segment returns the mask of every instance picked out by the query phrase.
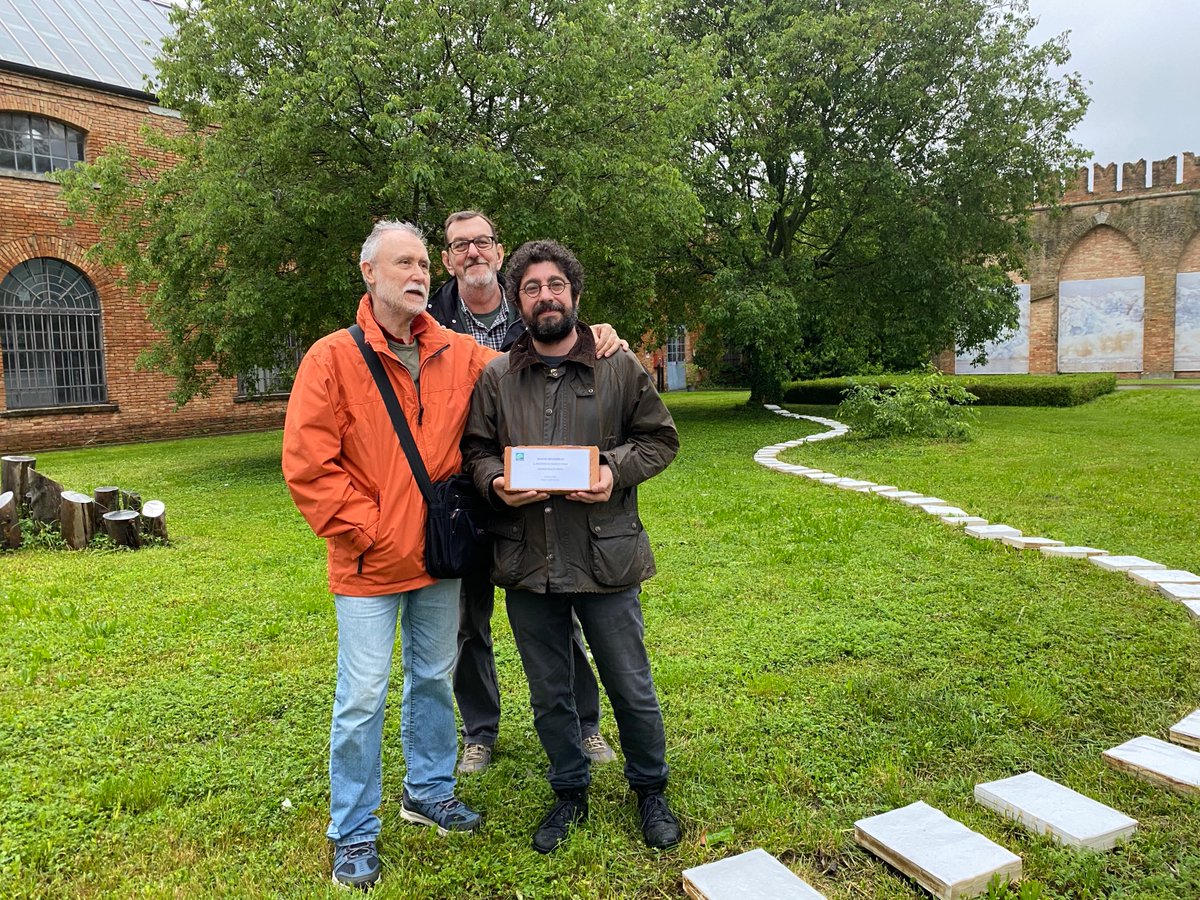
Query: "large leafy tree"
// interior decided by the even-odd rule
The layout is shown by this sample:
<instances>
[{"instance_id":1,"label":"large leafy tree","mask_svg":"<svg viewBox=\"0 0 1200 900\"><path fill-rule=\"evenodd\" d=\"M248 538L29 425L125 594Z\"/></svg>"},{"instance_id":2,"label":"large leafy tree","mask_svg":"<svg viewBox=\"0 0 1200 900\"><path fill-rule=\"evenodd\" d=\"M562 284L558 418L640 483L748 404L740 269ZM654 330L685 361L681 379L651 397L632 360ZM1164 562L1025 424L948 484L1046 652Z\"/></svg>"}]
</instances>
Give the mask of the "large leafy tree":
<instances>
[{"instance_id":1,"label":"large leafy tree","mask_svg":"<svg viewBox=\"0 0 1200 900\"><path fill-rule=\"evenodd\" d=\"M718 59L723 97L719 112L701 129L695 148L693 177L708 220L705 235L677 264L717 273L701 313L711 331L747 355L752 374L753 400L777 398L788 375L913 366L946 347L977 348L1015 320L1016 296L1007 273L1021 269L1029 209L1059 196L1063 176L1081 157L1067 134L1084 112L1086 99L1076 78L1054 75L1068 57L1064 38L1033 46L1025 3L984 0L721 0L678 8L674 30Z\"/></svg>"},{"instance_id":2,"label":"large leafy tree","mask_svg":"<svg viewBox=\"0 0 1200 900\"><path fill-rule=\"evenodd\" d=\"M160 102L181 112L186 128L147 136L158 153L141 159L118 147L66 176L65 194L75 210L99 220L104 236L95 251L144 291L151 320L163 335L146 362L175 376L179 403L207 390L215 378L275 364L285 335L306 343L350 320L360 285L356 253L374 218L391 217L415 221L436 237L446 212L472 206L495 214L507 243L554 235L578 250L589 273L586 317L615 321L628 335L654 324L650 297L669 291L672 281L655 282L661 259L699 232L701 208L681 171L713 80L707 59L665 33L653 0L205 0L174 12L176 31L160 60Z\"/></svg>"}]
</instances>

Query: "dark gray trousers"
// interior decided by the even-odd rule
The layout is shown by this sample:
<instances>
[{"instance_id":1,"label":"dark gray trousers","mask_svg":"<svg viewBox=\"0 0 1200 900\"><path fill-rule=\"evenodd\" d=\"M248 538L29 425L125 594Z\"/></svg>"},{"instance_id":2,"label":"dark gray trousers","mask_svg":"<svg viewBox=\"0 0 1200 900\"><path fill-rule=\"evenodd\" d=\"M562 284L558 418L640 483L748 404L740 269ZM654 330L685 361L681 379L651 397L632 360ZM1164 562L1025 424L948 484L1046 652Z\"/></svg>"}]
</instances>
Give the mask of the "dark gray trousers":
<instances>
[{"instance_id":1,"label":"dark gray trousers","mask_svg":"<svg viewBox=\"0 0 1200 900\"><path fill-rule=\"evenodd\" d=\"M663 791L667 780L664 725L644 644L644 627L639 600L639 586L618 593L604 594L540 594L517 590L506 591L506 608L529 685L536 730L550 762L549 783L556 792L579 790L590 785L589 762L582 749L582 734L576 722L576 699L569 687L577 671L572 646L572 609L580 622L616 718L625 764L625 776L631 787L640 792Z\"/></svg>"},{"instance_id":2,"label":"dark gray trousers","mask_svg":"<svg viewBox=\"0 0 1200 900\"><path fill-rule=\"evenodd\" d=\"M454 674L454 693L463 723L463 742L494 746L497 738L500 715L500 699L490 623L494 608L494 589L486 573L463 578L459 605L458 658ZM579 728L584 738L598 733L600 713L599 687L588 659L581 632L577 624L573 630L573 641L575 701L579 716Z\"/></svg>"}]
</instances>

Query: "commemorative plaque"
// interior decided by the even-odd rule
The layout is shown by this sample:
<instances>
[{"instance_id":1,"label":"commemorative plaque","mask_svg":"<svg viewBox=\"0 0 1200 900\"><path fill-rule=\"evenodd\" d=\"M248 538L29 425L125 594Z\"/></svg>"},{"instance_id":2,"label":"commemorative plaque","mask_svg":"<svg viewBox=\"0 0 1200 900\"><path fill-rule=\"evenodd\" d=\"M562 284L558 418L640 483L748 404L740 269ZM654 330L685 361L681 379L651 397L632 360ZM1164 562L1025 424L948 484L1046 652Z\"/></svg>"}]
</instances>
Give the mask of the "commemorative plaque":
<instances>
[{"instance_id":1,"label":"commemorative plaque","mask_svg":"<svg viewBox=\"0 0 1200 900\"><path fill-rule=\"evenodd\" d=\"M599 480L599 452L596 446L513 446L505 448L504 476L506 489L510 491L536 490L551 493L567 493L588 489Z\"/></svg>"}]
</instances>

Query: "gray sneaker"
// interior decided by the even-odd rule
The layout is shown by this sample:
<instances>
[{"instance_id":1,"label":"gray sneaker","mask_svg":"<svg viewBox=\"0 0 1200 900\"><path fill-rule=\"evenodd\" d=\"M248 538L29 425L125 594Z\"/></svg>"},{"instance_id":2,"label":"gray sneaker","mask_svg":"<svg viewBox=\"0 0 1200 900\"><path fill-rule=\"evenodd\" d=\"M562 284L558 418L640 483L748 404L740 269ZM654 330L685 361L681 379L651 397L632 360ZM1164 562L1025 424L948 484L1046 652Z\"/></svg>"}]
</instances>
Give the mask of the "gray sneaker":
<instances>
[{"instance_id":1,"label":"gray sneaker","mask_svg":"<svg viewBox=\"0 0 1200 900\"><path fill-rule=\"evenodd\" d=\"M493 753L493 748L487 745L472 743L467 743L464 747L462 757L457 766L457 772L464 775L482 772L490 765Z\"/></svg>"},{"instance_id":2,"label":"gray sneaker","mask_svg":"<svg viewBox=\"0 0 1200 900\"><path fill-rule=\"evenodd\" d=\"M404 788L402 796L401 815L406 821L416 824L435 826L442 837L452 832L457 833L473 832L479 828L482 818L480 814L472 810L454 796L436 803L414 800Z\"/></svg>"},{"instance_id":3,"label":"gray sneaker","mask_svg":"<svg viewBox=\"0 0 1200 900\"><path fill-rule=\"evenodd\" d=\"M582 744L584 752L592 764L601 765L612 762L616 759L616 754L601 734L597 733L583 738Z\"/></svg>"},{"instance_id":4,"label":"gray sneaker","mask_svg":"<svg viewBox=\"0 0 1200 900\"><path fill-rule=\"evenodd\" d=\"M335 847L332 874L332 881L339 886L367 891L378 881L381 873L381 865L375 841L364 841L348 845Z\"/></svg>"}]
</instances>

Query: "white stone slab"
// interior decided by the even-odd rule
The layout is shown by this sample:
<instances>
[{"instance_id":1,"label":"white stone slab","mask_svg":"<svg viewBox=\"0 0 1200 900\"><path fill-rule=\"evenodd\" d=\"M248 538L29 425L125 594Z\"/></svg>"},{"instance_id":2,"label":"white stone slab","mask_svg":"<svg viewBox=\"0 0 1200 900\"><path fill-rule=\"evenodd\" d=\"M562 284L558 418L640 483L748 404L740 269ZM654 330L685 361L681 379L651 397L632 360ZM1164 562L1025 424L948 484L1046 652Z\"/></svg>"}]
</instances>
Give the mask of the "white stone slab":
<instances>
[{"instance_id":1,"label":"white stone slab","mask_svg":"<svg viewBox=\"0 0 1200 900\"><path fill-rule=\"evenodd\" d=\"M978 539L991 540L998 540L1005 536L1017 537L1023 533L1019 530L1003 524L990 524L988 525L974 525L966 526L965 530L967 534Z\"/></svg>"},{"instance_id":2,"label":"white stone slab","mask_svg":"<svg viewBox=\"0 0 1200 900\"><path fill-rule=\"evenodd\" d=\"M829 473L824 473L824 474L816 476L815 480L822 482L830 482L839 480L842 477L835 474Z\"/></svg>"},{"instance_id":3,"label":"white stone slab","mask_svg":"<svg viewBox=\"0 0 1200 900\"><path fill-rule=\"evenodd\" d=\"M1033 772L1028 772L1010 778L977 785L973 791L976 801L988 808L1019 823L1038 834L1047 835L1057 843L1084 849L1104 851L1129 838L1136 831L1137 821L1103 804Z\"/></svg>"},{"instance_id":4,"label":"white stone slab","mask_svg":"<svg viewBox=\"0 0 1200 900\"><path fill-rule=\"evenodd\" d=\"M1160 593L1169 599L1185 602L1195 600L1200 600L1200 584L1184 583L1162 583L1157 586Z\"/></svg>"},{"instance_id":5,"label":"white stone slab","mask_svg":"<svg viewBox=\"0 0 1200 900\"><path fill-rule=\"evenodd\" d=\"M821 470L815 470L808 473L804 473L804 476L813 480L818 480L830 473L826 473Z\"/></svg>"},{"instance_id":6,"label":"white stone slab","mask_svg":"<svg viewBox=\"0 0 1200 900\"><path fill-rule=\"evenodd\" d=\"M861 845L916 881L939 900L954 900L986 893L988 883L997 873L1003 878L1020 878L1021 858L927 804L916 802L908 806L855 822L855 838Z\"/></svg>"},{"instance_id":7,"label":"white stone slab","mask_svg":"<svg viewBox=\"0 0 1200 900\"><path fill-rule=\"evenodd\" d=\"M897 500L911 497L922 496L918 492L902 490L894 490L892 491L883 491L879 492L879 496Z\"/></svg>"},{"instance_id":8,"label":"white stone slab","mask_svg":"<svg viewBox=\"0 0 1200 900\"><path fill-rule=\"evenodd\" d=\"M919 495L914 497L907 497L897 498L902 503L906 505L916 507L928 505L941 505L945 503L940 498Z\"/></svg>"},{"instance_id":9,"label":"white stone slab","mask_svg":"<svg viewBox=\"0 0 1200 900\"><path fill-rule=\"evenodd\" d=\"M924 512L931 515L944 516L966 516L970 514L960 508L943 504L925 504L920 507Z\"/></svg>"},{"instance_id":10,"label":"white stone slab","mask_svg":"<svg viewBox=\"0 0 1200 900\"><path fill-rule=\"evenodd\" d=\"M1143 779L1164 786L1173 791L1186 794L1200 793L1200 753L1148 736L1140 736L1104 752L1103 756L1110 765Z\"/></svg>"},{"instance_id":11,"label":"white stone slab","mask_svg":"<svg viewBox=\"0 0 1200 900\"><path fill-rule=\"evenodd\" d=\"M1146 569L1134 569L1127 572L1128 576L1138 583L1147 586L1156 587L1162 584L1200 584L1200 576L1188 571L1175 569L1150 570Z\"/></svg>"},{"instance_id":12,"label":"white stone slab","mask_svg":"<svg viewBox=\"0 0 1200 900\"><path fill-rule=\"evenodd\" d=\"M1018 535L1003 535L1001 539L1003 543L1011 547L1021 550L1039 549L1043 547L1063 546L1064 542L1041 537Z\"/></svg>"},{"instance_id":13,"label":"white stone slab","mask_svg":"<svg viewBox=\"0 0 1200 900\"><path fill-rule=\"evenodd\" d=\"M1194 618L1200 619L1200 600L1183 600L1183 604Z\"/></svg>"},{"instance_id":14,"label":"white stone slab","mask_svg":"<svg viewBox=\"0 0 1200 900\"><path fill-rule=\"evenodd\" d=\"M1170 728L1169 735L1173 742L1193 748L1200 749L1200 708L1182 719Z\"/></svg>"},{"instance_id":15,"label":"white stone slab","mask_svg":"<svg viewBox=\"0 0 1200 900\"><path fill-rule=\"evenodd\" d=\"M757 848L748 852L682 871L684 892L694 900L755 900L760 897L775 900L824 900L823 896L797 876L765 850Z\"/></svg>"},{"instance_id":16,"label":"white stone slab","mask_svg":"<svg viewBox=\"0 0 1200 900\"><path fill-rule=\"evenodd\" d=\"M941 519L944 523L958 527L987 525L989 521L984 518L976 516L942 516Z\"/></svg>"},{"instance_id":17,"label":"white stone slab","mask_svg":"<svg viewBox=\"0 0 1200 900\"><path fill-rule=\"evenodd\" d=\"M1166 569L1165 565L1136 556L1120 555L1092 557L1090 561L1095 565L1107 571L1122 572L1137 569Z\"/></svg>"},{"instance_id":18,"label":"white stone slab","mask_svg":"<svg viewBox=\"0 0 1200 900\"><path fill-rule=\"evenodd\" d=\"M875 485L868 489L872 493L882 493L890 491L895 491L897 490L896 486L888 485Z\"/></svg>"},{"instance_id":19,"label":"white stone slab","mask_svg":"<svg viewBox=\"0 0 1200 900\"><path fill-rule=\"evenodd\" d=\"M868 488L873 484L873 482L856 479L852 479L846 478L834 483L839 488L850 490L860 490Z\"/></svg>"},{"instance_id":20,"label":"white stone slab","mask_svg":"<svg viewBox=\"0 0 1200 900\"><path fill-rule=\"evenodd\" d=\"M1046 547L1040 548L1040 552L1047 556L1053 557L1076 558L1086 558L1098 556L1108 555L1108 551L1090 547L1074 546Z\"/></svg>"}]
</instances>

